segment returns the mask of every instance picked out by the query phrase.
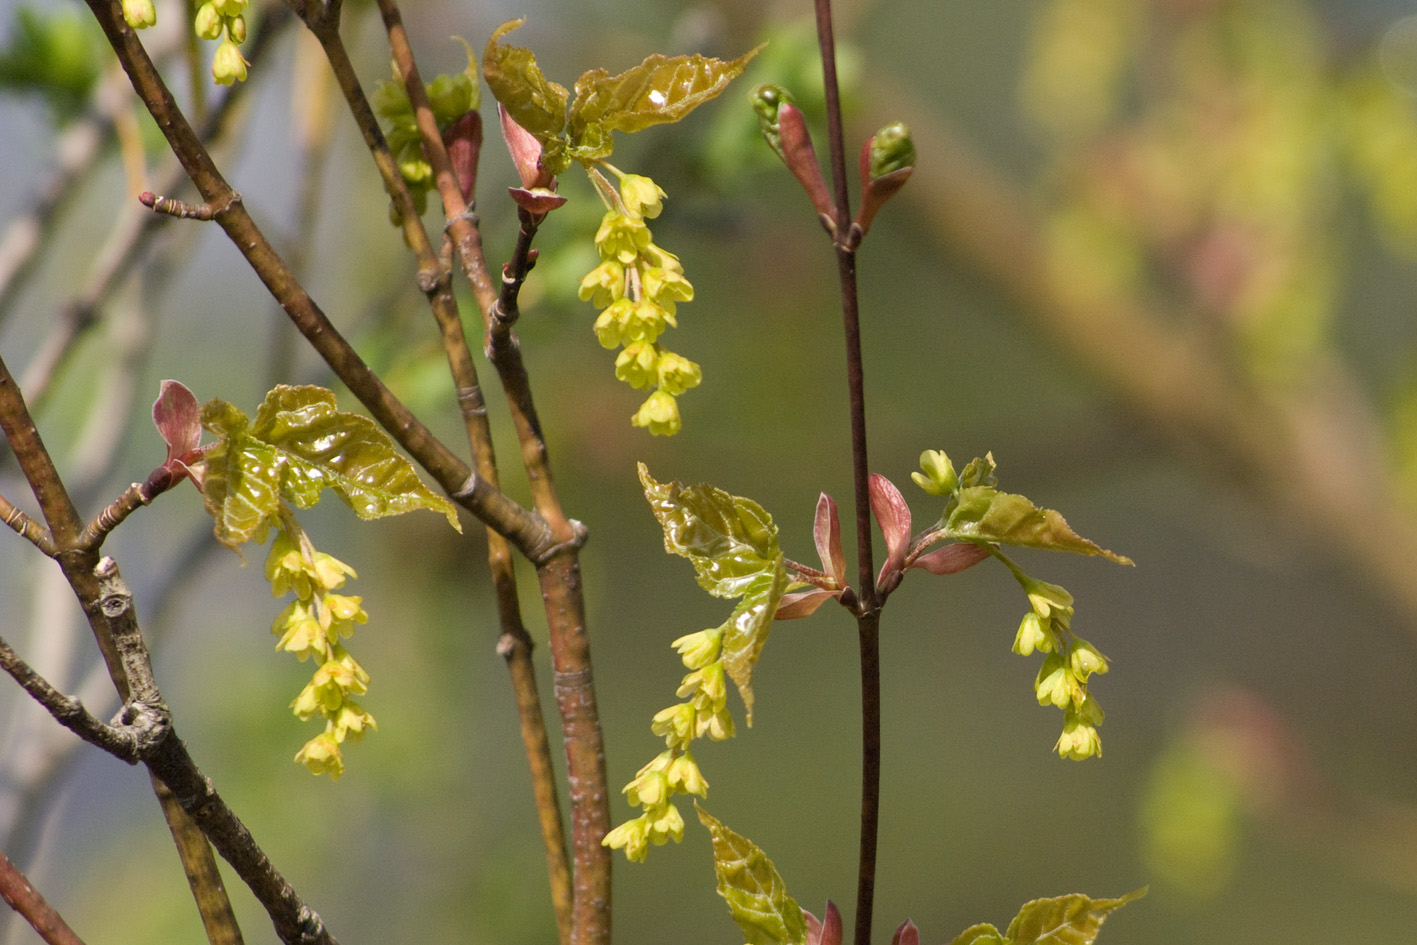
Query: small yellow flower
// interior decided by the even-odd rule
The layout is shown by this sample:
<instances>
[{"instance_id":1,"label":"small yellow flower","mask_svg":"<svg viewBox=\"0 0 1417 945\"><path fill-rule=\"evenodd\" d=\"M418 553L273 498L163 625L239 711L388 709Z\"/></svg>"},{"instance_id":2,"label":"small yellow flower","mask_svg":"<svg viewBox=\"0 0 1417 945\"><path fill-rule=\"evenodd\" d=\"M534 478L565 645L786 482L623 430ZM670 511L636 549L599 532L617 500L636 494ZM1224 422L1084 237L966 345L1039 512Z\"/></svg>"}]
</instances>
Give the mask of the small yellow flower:
<instances>
[{"instance_id":1,"label":"small yellow flower","mask_svg":"<svg viewBox=\"0 0 1417 945\"><path fill-rule=\"evenodd\" d=\"M616 211L610 211L604 217L595 237L595 243L603 260L615 260L627 266L635 262L642 249L650 245L652 235L641 219L628 217Z\"/></svg>"},{"instance_id":2,"label":"small yellow flower","mask_svg":"<svg viewBox=\"0 0 1417 945\"><path fill-rule=\"evenodd\" d=\"M677 354L670 352L662 352L657 365L658 386L667 393L676 396L691 388L698 386L702 379L702 372L699 365Z\"/></svg>"},{"instance_id":3,"label":"small yellow flower","mask_svg":"<svg viewBox=\"0 0 1417 945\"><path fill-rule=\"evenodd\" d=\"M653 344L638 340L626 346L617 357L615 365L616 377L636 389L643 389L655 383L659 376L660 355Z\"/></svg>"},{"instance_id":4,"label":"small yellow flower","mask_svg":"<svg viewBox=\"0 0 1417 945\"><path fill-rule=\"evenodd\" d=\"M248 65L236 44L228 38L218 46L213 58L212 69L213 80L220 85L230 85L238 81L246 81Z\"/></svg>"},{"instance_id":5,"label":"small yellow flower","mask_svg":"<svg viewBox=\"0 0 1417 945\"><path fill-rule=\"evenodd\" d=\"M708 785L692 756L686 751L671 762L665 775L669 788L676 793L695 794L701 796L706 796Z\"/></svg>"},{"instance_id":6,"label":"small yellow flower","mask_svg":"<svg viewBox=\"0 0 1417 945\"><path fill-rule=\"evenodd\" d=\"M578 295L581 300L590 302L598 309L603 309L611 303L625 297L627 293L626 274L625 267L614 259L603 262L581 279Z\"/></svg>"},{"instance_id":7,"label":"small yellow flower","mask_svg":"<svg viewBox=\"0 0 1417 945\"><path fill-rule=\"evenodd\" d=\"M632 425L647 428L652 435L672 435L680 431L682 423L674 396L662 390L657 390L643 403L632 419Z\"/></svg>"},{"instance_id":8,"label":"small yellow flower","mask_svg":"<svg viewBox=\"0 0 1417 945\"><path fill-rule=\"evenodd\" d=\"M342 755L338 743L331 734L327 732L313 738L297 753L294 760L305 765L314 775L329 774L332 780L338 780L344 770Z\"/></svg>"},{"instance_id":9,"label":"small yellow flower","mask_svg":"<svg viewBox=\"0 0 1417 945\"><path fill-rule=\"evenodd\" d=\"M642 861L646 858L648 845L648 818L641 816L618 826L610 831L602 840L602 845L612 849L624 849L627 858L632 862Z\"/></svg>"},{"instance_id":10,"label":"small yellow flower","mask_svg":"<svg viewBox=\"0 0 1417 945\"><path fill-rule=\"evenodd\" d=\"M644 219L656 218L662 210L662 201L667 195L652 179L640 175L626 174L621 177L620 186L621 199L629 214Z\"/></svg>"},{"instance_id":11,"label":"small yellow flower","mask_svg":"<svg viewBox=\"0 0 1417 945\"><path fill-rule=\"evenodd\" d=\"M669 747L686 746L695 736L696 712L691 704L681 703L659 711L653 718L651 727L653 734L664 736Z\"/></svg>"},{"instance_id":12,"label":"small yellow flower","mask_svg":"<svg viewBox=\"0 0 1417 945\"><path fill-rule=\"evenodd\" d=\"M722 628L711 628L678 638L671 644L680 655L685 667L692 670L699 670L718 660L723 633Z\"/></svg>"},{"instance_id":13,"label":"small yellow flower","mask_svg":"<svg viewBox=\"0 0 1417 945\"><path fill-rule=\"evenodd\" d=\"M128 25L134 29L145 29L155 25L157 18L155 6L152 0L123 0L121 5L124 18Z\"/></svg>"}]
</instances>

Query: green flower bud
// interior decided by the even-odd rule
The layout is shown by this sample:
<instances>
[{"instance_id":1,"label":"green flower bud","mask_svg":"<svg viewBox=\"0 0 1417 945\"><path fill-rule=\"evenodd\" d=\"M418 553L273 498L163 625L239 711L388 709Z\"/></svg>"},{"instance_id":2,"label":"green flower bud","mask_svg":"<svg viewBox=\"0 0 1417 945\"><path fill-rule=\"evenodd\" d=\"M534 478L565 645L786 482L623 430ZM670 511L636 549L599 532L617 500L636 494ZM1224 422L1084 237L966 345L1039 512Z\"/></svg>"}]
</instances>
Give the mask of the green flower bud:
<instances>
[{"instance_id":1,"label":"green flower bud","mask_svg":"<svg viewBox=\"0 0 1417 945\"><path fill-rule=\"evenodd\" d=\"M901 122L894 122L880 129L871 140L869 158L869 177L872 181L903 168L914 167L917 157L911 134L907 126Z\"/></svg>"},{"instance_id":2,"label":"green flower bud","mask_svg":"<svg viewBox=\"0 0 1417 945\"><path fill-rule=\"evenodd\" d=\"M223 19L211 2L206 2L199 7L194 17L194 29L195 35L204 40L215 40L220 37L223 27Z\"/></svg>"},{"instance_id":3,"label":"green flower bud","mask_svg":"<svg viewBox=\"0 0 1417 945\"><path fill-rule=\"evenodd\" d=\"M1036 695L1040 705L1053 705L1062 709L1074 701L1074 693L1081 690L1069 668L1058 654L1054 653L1048 656L1040 669L1035 682Z\"/></svg>"},{"instance_id":4,"label":"green flower bud","mask_svg":"<svg viewBox=\"0 0 1417 945\"><path fill-rule=\"evenodd\" d=\"M440 126L451 123L472 108L472 84L467 75L460 73L454 75L440 74L425 88L436 120Z\"/></svg>"},{"instance_id":5,"label":"green flower bud","mask_svg":"<svg viewBox=\"0 0 1417 945\"><path fill-rule=\"evenodd\" d=\"M122 10L125 21L131 28L140 30L148 28L156 24L157 15L154 3L150 0L122 0Z\"/></svg>"},{"instance_id":6,"label":"green flower bud","mask_svg":"<svg viewBox=\"0 0 1417 945\"><path fill-rule=\"evenodd\" d=\"M227 20L243 14L247 4L246 0L210 0L214 7L217 13Z\"/></svg>"},{"instance_id":7,"label":"green flower bud","mask_svg":"<svg viewBox=\"0 0 1417 945\"><path fill-rule=\"evenodd\" d=\"M228 38L219 45L214 55L212 66L212 75L215 82L220 85L230 85L238 81L244 81L247 77L247 69L248 65L237 46Z\"/></svg>"},{"instance_id":8,"label":"green flower bud","mask_svg":"<svg viewBox=\"0 0 1417 945\"><path fill-rule=\"evenodd\" d=\"M227 34L235 43L239 44L244 43L247 37L247 28L245 19L243 15L238 15L230 18L227 22Z\"/></svg>"},{"instance_id":9,"label":"green flower bud","mask_svg":"<svg viewBox=\"0 0 1417 945\"><path fill-rule=\"evenodd\" d=\"M1053 649L1053 643L1038 616L1035 612L1029 611L1023 619L1017 632L1013 647L1014 652L1023 656L1031 655L1036 648L1046 653Z\"/></svg>"},{"instance_id":10,"label":"green flower bud","mask_svg":"<svg viewBox=\"0 0 1417 945\"><path fill-rule=\"evenodd\" d=\"M938 450L925 450L918 461L924 473L912 473L912 478L920 488L932 495L950 495L958 488L959 479L946 453Z\"/></svg>"},{"instance_id":11,"label":"green flower bud","mask_svg":"<svg viewBox=\"0 0 1417 945\"><path fill-rule=\"evenodd\" d=\"M1093 673L1103 674L1108 671L1109 667L1105 657L1088 642L1076 637L1070 650L1070 664L1073 670L1081 680L1086 680L1089 675Z\"/></svg>"}]
</instances>

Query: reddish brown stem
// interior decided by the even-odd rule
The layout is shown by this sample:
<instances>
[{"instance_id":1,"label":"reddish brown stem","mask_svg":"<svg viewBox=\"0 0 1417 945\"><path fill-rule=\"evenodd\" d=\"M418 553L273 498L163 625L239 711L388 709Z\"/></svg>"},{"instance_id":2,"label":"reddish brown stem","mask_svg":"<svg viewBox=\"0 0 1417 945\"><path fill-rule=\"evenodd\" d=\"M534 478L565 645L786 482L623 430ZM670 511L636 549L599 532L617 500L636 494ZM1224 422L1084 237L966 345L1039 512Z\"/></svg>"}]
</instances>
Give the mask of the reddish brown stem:
<instances>
[{"instance_id":1,"label":"reddish brown stem","mask_svg":"<svg viewBox=\"0 0 1417 945\"><path fill-rule=\"evenodd\" d=\"M83 941L4 854L0 852L0 897L28 922L48 945L84 945Z\"/></svg>"}]
</instances>

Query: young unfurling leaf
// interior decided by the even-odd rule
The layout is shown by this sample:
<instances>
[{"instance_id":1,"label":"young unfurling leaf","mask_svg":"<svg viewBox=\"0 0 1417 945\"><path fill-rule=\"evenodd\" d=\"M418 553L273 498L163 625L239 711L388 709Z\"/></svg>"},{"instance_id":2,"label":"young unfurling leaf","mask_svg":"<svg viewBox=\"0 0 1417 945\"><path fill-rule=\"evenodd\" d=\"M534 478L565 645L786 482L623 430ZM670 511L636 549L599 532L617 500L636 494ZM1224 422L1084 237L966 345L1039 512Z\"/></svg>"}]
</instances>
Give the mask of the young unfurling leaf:
<instances>
[{"instance_id":1,"label":"young unfurling leaf","mask_svg":"<svg viewBox=\"0 0 1417 945\"><path fill-rule=\"evenodd\" d=\"M696 805L699 819L709 831L713 845L714 865L719 894L724 898L748 945L806 945L808 934L808 927L802 910L788 893L781 876L763 851L747 838L733 831Z\"/></svg>"},{"instance_id":2,"label":"young unfurling leaf","mask_svg":"<svg viewBox=\"0 0 1417 945\"><path fill-rule=\"evenodd\" d=\"M314 506L323 490L329 487L364 520L422 509L441 511L455 528L461 529L453 506L422 483L407 460L398 454L388 436L366 417L337 411L333 392L317 387L280 385L268 394L252 423L239 408L217 399L202 407L202 425L219 439L204 455L204 504L215 520L217 539L232 549L249 540L262 541L282 499L299 508Z\"/></svg>"},{"instance_id":3,"label":"young unfurling leaf","mask_svg":"<svg viewBox=\"0 0 1417 945\"><path fill-rule=\"evenodd\" d=\"M752 725L751 673L766 641L777 608L788 583L772 517L756 503L705 484L684 486L676 482L657 483L640 463L639 473L647 499L663 530L666 551L688 558L694 566L701 586L716 597L743 598L723 626L723 665L744 700L746 721Z\"/></svg>"},{"instance_id":4,"label":"young unfurling leaf","mask_svg":"<svg viewBox=\"0 0 1417 945\"><path fill-rule=\"evenodd\" d=\"M1000 492L991 485L961 486L956 493L942 523L944 536L961 540L1006 544L1104 557L1119 564L1132 564L1130 559L1104 549L1074 532L1059 512L1036 506L1024 496Z\"/></svg>"}]
</instances>

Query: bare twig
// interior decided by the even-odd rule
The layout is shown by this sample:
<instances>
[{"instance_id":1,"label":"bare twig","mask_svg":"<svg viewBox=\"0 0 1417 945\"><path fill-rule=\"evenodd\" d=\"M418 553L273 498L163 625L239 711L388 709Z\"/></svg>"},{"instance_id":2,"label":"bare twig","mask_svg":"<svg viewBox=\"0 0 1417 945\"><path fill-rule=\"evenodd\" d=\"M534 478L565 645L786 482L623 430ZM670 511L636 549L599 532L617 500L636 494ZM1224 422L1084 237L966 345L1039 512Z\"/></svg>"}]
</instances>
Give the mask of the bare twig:
<instances>
[{"instance_id":1,"label":"bare twig","mask_svg":"<svg viewBox=\"0 0 1417 945\"><path fill-rule=\"evenodd\" d=\"M27 921L48 945L84 945L82 940L4 854L0 852L0 897Z\"/></svg>"},{"instance_id":2,"label":"bare twig","mask_svg":"<svg viewBox=\"0 0 1417 945\"><path fill-rule=\"evenodd\" d=\"M0 520L22 537L34 544L41 552L51 557L56 553L52 537L46 528L32 519L2 495L0 495Z\"/></svg>"}]
</instances>

